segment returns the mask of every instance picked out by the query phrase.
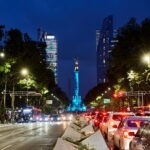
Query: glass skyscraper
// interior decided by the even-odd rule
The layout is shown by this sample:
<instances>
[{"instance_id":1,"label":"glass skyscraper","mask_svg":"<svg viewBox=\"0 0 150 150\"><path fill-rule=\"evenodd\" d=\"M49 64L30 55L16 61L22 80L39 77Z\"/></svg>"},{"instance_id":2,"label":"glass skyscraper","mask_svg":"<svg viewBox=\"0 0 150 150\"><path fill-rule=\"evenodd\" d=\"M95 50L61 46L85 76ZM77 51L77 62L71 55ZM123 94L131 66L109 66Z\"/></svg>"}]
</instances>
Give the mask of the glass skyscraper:
<instances>
[{"instance_id":1,"label":"glass skyscraper","mask_svg":"<svg viewBox=\"0 0 150 150\"><path fill-rule=\"evenodd\" d=\"M57 41L55 35L51 34L48 34L40 29L38 29L38 40L39 42L43 42L46 43L46 61L48 65L48 69L51 69L53 71L56 83L57 83L58 79L57 79L58 59L58 55L57 57L58 52L58 48Z\"/></svg>"},{"instance_id":2,"label":"glass skyscraper","mask_svg":"<svg viewBox=\"0 0 150 150\"><path fill-rule=\"evenodd\" d=\"M102 83L106 83L107 81L106 73L107 67L107 61L110 55L111 50L114 45L114 39L113 22L113 16L109 15L111 16L106 17L103 21L101 29L96 31L96 43L97 59L97 84Z\"/></svg>"},{"instance_id":3,"label":"glass skyscraper","mask_svg":"<svg viewBox=\"0 0 150 150\"><path fill-rule=\"evenodd\" d=\"M54 73L54 75L56 83L57 83L57 68L58 64L57 60L58 62L57 53L57 43L56 39L54 35L47 34L46 36L45 34L45 41L47 46L46 49L46 61L48 64L49 69L51 69Z\"/></svg>"}]
</instances>

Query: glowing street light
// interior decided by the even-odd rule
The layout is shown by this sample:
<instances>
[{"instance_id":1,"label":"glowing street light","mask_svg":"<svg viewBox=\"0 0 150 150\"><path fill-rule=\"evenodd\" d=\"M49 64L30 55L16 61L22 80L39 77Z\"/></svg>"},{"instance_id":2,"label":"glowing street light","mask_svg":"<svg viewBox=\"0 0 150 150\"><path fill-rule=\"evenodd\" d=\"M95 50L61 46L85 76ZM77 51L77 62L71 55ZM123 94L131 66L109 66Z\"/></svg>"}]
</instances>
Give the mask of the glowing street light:
<instances>
[{"instance_id":1,"label":"glowing street light","mask_svg":"<svg viewBox=\"0 0 150 150\"><path fill-rule=\"evenodd\" d=\"M0 55L1 58L4 58L5 57L5 53L3 52L1 52Z\"/></svg>"},{"instance_id":2,"label":"glowing street light","mask_svg":"<svg viewBox=\"0 0 150 150\"><path fill-rule=\"evenodd\" d=\"M147 63L149 69L150 67L150 53L146 54L143 56L143 62Z\"/></svg>"},{"instance_id":3,"label":"glowing street light","mask_svg":"<svg viewBox=\"0 0 150 150\"><path fill-rule=\"evenodd\" d=\"M15 85L13 80L13 86L12 99L12 109L14 112L14 108L15 94ZM15 75L19 73L20 74L24 76L28 75L28 70L24 68L23 70L22 68L20 72L17 72L12 75Z\"/></svg>"},{"instance_id":4,"label":"glowing street light","mask_svg":"<svg viewBox=\"0 0 150 150\"><path fill-rule=\"evenodd\" d=\"M21 74L24 76L28 75L28 70L25 68L21 70Z\"/></svg>"}]
</instances>

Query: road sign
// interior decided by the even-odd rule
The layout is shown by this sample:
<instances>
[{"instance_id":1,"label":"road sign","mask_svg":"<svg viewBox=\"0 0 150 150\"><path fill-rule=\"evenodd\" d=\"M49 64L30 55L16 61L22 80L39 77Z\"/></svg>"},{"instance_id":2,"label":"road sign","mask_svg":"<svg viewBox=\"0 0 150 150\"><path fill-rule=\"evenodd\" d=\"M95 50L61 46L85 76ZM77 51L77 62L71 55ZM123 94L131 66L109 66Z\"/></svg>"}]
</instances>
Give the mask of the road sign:
<instances>
[{"instance_id":1,"label":"road sign","mask_svg":"<svg viewBox=\"0 0 150 150\"><path fill-rule=\"evenodd\" d=\"M106 105L106 103L110 103L110 99L104 99L103 101Z\"/></svg>"},{"instance_id":2,"label":"road sign","mask_svg":"<svg viewBox=\"0 0 150 150\"><path fill-rule=\"evenodd\" d=\"M46 104L52 104L54 102L51 100L46 100Z\"/></svg>"}]
</instances>

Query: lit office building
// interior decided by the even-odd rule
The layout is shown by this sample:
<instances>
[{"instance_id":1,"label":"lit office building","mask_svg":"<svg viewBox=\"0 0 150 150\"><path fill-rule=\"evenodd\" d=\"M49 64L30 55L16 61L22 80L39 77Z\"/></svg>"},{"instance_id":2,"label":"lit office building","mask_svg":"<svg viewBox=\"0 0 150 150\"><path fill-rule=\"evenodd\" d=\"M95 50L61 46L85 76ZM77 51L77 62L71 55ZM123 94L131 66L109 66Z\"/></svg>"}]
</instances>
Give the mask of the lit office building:
<instances>
[{"instance_id":1,"label":"lit office building","mask_svg":"<svg viewBox=\"0 0 150 150\"><path fill-rule=\"evenodd\" d=\"M46 49L46 61L48 64L48 68L52 70L54 73L56 84L57 82L57 68L58 64L57 51L57 43L56 39L54 35L46 34L45 35L45 41L47 46Z\"/></svg>"},{"instance_id":2,"label":"lit office building","mask_svg":"<svg viewBox=\"0 0 150 150\"><path fill-rule=\"evenodd\" d=\"M58 50L57 41L55 35L49 34L47 34L47 33L43 31L39 28L37 31L37 41L40 42L46 43L46 54L45 54L47 65L48 63L48 69L51 69L53 71L56 83L57 83L58 79L57 81L57 76L58 62L58 58L57 54Z\"/></svg>"},{"instance_id":3,"label":"lit office building","mask_svg":"<svg viewBox=\"0 0 150 150\"><path fill-rule=\"evenodd\" d=\"M110 56L110 53L112 49L113 48L115 43L114 38L114 33L115 33L113 29L113 16L110 16L106 17L103 21L101 29L96 31L96 42L97 58L97 84L102 83L106 83L107 81L106 73L107 67L107 61Z\"/></svg>"}]
</instances>

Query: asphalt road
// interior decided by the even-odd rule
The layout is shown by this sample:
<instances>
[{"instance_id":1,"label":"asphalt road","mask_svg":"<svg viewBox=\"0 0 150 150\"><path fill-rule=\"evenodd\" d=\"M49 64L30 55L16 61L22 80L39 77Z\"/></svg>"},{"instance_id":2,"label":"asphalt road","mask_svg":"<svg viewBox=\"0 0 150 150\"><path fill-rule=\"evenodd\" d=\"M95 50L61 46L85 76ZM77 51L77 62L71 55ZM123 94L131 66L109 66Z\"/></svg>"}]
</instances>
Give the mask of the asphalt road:
<instances>
[{"instance_id":1,"label":"asphalt road","mask_svg":"<svg viewBox=\"0 0 150 150\"><path fill-rule=\"evenodd\" d=\"M70 122L64 122L52 123L46 122L40 123L42 122L38 122L36 123L28 123L11 125L0 127L0 150L52 150L53 147L57 140L57 138L61 136L69 123Z\"/></svg>"}]
</instances>

